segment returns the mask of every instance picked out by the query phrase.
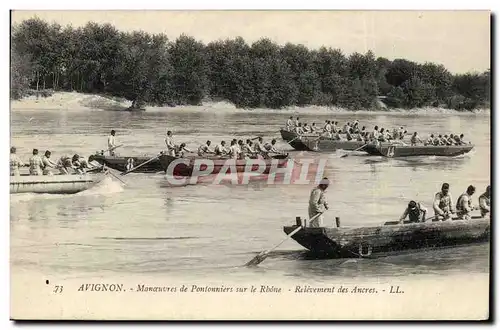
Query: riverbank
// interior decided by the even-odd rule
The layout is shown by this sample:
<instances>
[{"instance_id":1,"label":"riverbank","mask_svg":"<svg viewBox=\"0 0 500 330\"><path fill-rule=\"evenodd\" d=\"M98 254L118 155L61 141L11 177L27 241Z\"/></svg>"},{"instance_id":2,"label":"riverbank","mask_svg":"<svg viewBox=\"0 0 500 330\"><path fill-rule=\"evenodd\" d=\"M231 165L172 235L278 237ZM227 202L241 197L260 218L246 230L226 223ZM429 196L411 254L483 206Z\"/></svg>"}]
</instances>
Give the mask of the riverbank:
<instances>
[{"instance_id":1,"label":"riverbank","mask_svg":"<svg viewBox=\"0 0 500 330\"><path fill-rule=\"evenodd\" d=\"M430 107L410 109L398 109L396 108L384 110L364 110L354 111L339 107L316 106L298 107L295 106L283 109L268 109L264 108L248 109L240 109L228 102L222 101L216 102L208 101L199 106L186 106L166 107L145 106L146 111L151 112L174 111L195 111L197 110L202 112L209 111L220 113L249 112L256 113L289 113L290 115L304 113L354 113L361 114L365 113L369 114L378 113L389 114L394 113L401 114L403 113L428 115L439 114L465 115L478 114L490 114L490 109L478 109L474 111L459 111L450 109ZM11 110L61 110L65 111L78 110L107 111L124 111L132 105L132 102L122 98L92 94L87 94L76 92L55 92L51 96L45 97L30 96L19 100L11 100Z\"/></svg>"}]
</instances>

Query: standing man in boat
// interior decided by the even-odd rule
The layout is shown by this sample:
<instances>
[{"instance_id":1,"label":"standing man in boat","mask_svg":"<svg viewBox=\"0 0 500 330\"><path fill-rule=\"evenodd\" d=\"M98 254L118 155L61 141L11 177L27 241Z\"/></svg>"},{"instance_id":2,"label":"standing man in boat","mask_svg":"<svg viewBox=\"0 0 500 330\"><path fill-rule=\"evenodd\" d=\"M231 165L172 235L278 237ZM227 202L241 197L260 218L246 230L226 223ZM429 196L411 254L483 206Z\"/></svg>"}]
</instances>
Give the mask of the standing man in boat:
<instances>
[{"instance_id":1,"label":"standing man in boat","mask_svg":"<svg viewBox=\"0 0 500 330\"><path fill-rule=\"evenodd\" d=\"M33 149L33 155L29 160L30 167L29 172L30 170L30 175L42 175L43 162L41 157L40 157L38 153L38 149Z\"/></svg>"},{"instance_id":2,"label":"standing man in boat","mask_svg":"<svg viewBox=\"0 0 500 330\"><path fill-rule=\"evenodd\" d=\"M42 157L43 167L43 175L53 175L52 171L49 169L53 168L53 169L57 168L57 164L56 164L51 160L50 159L51 153L48 149L45 153L43 159Z\"/></svg>"},{"instance_id":3,"label":"standing man in boat","mask_svg":"<svg viewBox=\"0 0 500 330\"><path fill-rule=\"evenodd\" d=\"M323 217L322 213L328 210L328 204L326 200L325 193L330 183L326 177L320 181L319 185L312 190L310 194L308 211L309 215L309 219L311 219L317 215L319 215L313 220L309 222L309 227L323 227Z\"/></svg>"},{"instance_id":4,"label":"standing man in boat","mask_svg":"<svg viewBox=\"0 0 500 330\"><path fill-rule=\"evenodd\" d=\"M490 185L488 185L485 192L479 196L479 207L481 212L481 216L484 217L485 215L489 215L490 211L490 194L491 190Z\"/></svg>"},{"instance_id":5,"label":"standing man in boat","mask_svg":"<svg viewBox=\"0 0 500 330\"><path fill-rule=\"evenodd\" d=\"M286 127L288 131L292 131L294 126L293 120L293 116L289 116L291 117L287 120L286 125Z\"/></svg>"},{"instance_id":6,"label":"standing man in boat","mask_svg":"<svg viewBox=\"0 0 500 330\"><path fill-rule=\"evenodd\" d=\"M454 213L453 209L451 192L450 194L449 189L449 183L443 183L442 187L440 192L436 193L434 200L433 207L435 214L436 219L445 221L446 220L451 219L452 214Z\"/></svg>"},{"instance_id":7,"label":"standing man in boat","mask_svg":"<svg viewBox=\"0 0 500 330\"><path fill-rule=\"evenodd\" d=\"M208 140L207 139L206 144L202 145L198 148L198 154L199 156L203 156L205 154L214 154L214 150L213 152L210 148L211 142L212 141Z\"/></svg>"},{"instance_id":8,"label":"standing man in boat","mask_svg":"<svg viewBox=\"0 0 500 330\"><path fill-rule=\"evenodd\" d=\"M116 134L115 130L111 130L110 134L108 137L107 142L109 154L111 156L115 156L115 154L114 150L116 147L115 134Z\"/></svg>"},{"instance_id":9,"label":"standing man in boat","mask_svg":"<svg viewBox=\"0 0 500 330\"><path fill-rule=\"evenodd\" d=\"M173 139L172 132L171 130L167 131L167 134L165 138L165 143L167 148L166 153L168 155L175 157L176 155L176 147Z\"/></svg>"},{"instance_id":10,"label":"standing man in boat","mask_svg":"<svg viewBox=\"0 0 500 330\"><path fill-rule=\"evenodd\" d=\"M400 218L399 222L402 223L408 215L410 223L412 223L425 222L427 210L425 207L423 207L421 203L418 203L412 200L409 203L403 214Z\"/></svg>"},{"instance_id":11,"label":"standing man in boat","mask_svg":"<svg viewBox=\"0 0 500 330\"><path fill-rule=\"evenodd\" d=\"M457 201L456 207L457 213L458 218L464 220L469 220L471 219L471 215L470 213L477 208L473 207L472 202L472 196L475 192L476 188L471 185L467 188L466 192L461 195L460 196Z\"/></svg>"},{"instance_id":12,"label":"standing man in boat","mask_svg":"<svg viewBox=\"0 0 500 330\"><path fill-rule=\"evenodd\" d=\"M11 146L10 151L10 175L13 176L19 176L20 174L19 168L25 166L25 165L17 155L16 152L16 148Z\"/></svg>"}]
</instances>

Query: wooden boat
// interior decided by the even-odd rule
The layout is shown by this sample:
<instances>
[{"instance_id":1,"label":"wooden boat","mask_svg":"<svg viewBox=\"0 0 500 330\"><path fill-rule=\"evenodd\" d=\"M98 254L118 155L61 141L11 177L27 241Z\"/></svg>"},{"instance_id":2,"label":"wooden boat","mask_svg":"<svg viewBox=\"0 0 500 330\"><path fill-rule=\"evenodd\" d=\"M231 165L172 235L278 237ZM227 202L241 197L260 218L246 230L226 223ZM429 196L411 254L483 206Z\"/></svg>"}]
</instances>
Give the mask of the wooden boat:
<instances>
[{"instance_id":1,"label":"wooden boat","mask_svg":"<svg viewBox=\"0 0 500 330\"><path fill-rule=\"evenodd\" d=\"M304 151L330 152L338 149L347 150L355 150L360 148L365 145L365 141L350 140L352 141L342 140L338 140L331 138L327 137L323 137L318 135L309 134L300 136L296 133L281 129L280 131L282 138L290 144L295 150ZM360 151L364 151L361 148Z\"/></svg>"},{"instance_id":2,"label":"wooden boat","mask_svg":"<svg viewBox=\"0 0 500 330\"><path fill-rule=\"evenodd\" d=\"M131 163L134 168L141 164L149 160L155 156L136 156L138 157L130 156L106 156L99 153L90 156L88 162L96 161L110 168L123 172L127 171L127 164ZM140 173L155 173L163 170L159 160L156 159L146 164L133 172Z\"/></svg>"},{"instance_id":3,"label":"wooden boat","mask_svg":"<svg viewBox=\"0 0 500 330\"><path fill-rule=\"evenodd\" d=\"M222 156L192 156L181 158L170 156L171 155L162 154L159 158L162 168L167 173L176 176L192 176L193 171L196 160L202 160L213 161L214 167L210 174L218 174L224 166L229 166L229 158ZM263 159L266 165L266 167L262 174L268 174L274 163L277 168L284 168L288 162L288 154L280 154L274 156L270 159ZM254 171L258 170L259 166L256 162L256 158L246 160L242 159L235 160L235 166L237 173L242 173L251 168L246 165L252 165L251 170ZM203 164L200 164L200 171L203 171L207 169L207 165ZM174 168L169 168L173 162L178 162L174 165Z\"/></svg>"},{"instance_id":4,"label":"wooden boat","mask_svg":"<svg viewBox=\"0 0 500 330\"><path fill-rule=\"evenodd\" d=\"M382 143L377 145L373 144L367 145L364 149L364 151L371 155L382 156L392 158L397 157L420 156L456 156L468 153L474 148L474 144L462 145L442 146L426 145L428 146L420 145L414 146L393 144L389 143Z\"/></svg>"},{"instance_id":5,"label":"wooden boat","mask_svg":"<svg viewBox=\"0 0 500 330\"><path fill-rule=\"evenodd\" d=\"M333 258L374 258L415 252L421 250L426 250L489 242L490 232L490 217L484 218L478 216L468 220L429 221L418 223L391 224L372 227L350 228L330 228L322 227L318 228L304 227L290 237L317 256ZM284 232L288 235L302 225L297 217L297 224L293 226L284 226Z\"/></svg>"},{"instance_id":6,"label":"wooden boat","mask_svg":"<svg viewBox=\"0 0 500 330\"><path fill-rule=\"evenodd\" d=\"M22 174L18 176L10 176L10 194L25 193L36 193L59 194L73 194L90 188L104 179L107 173L99 173L97 174L75 174L65 175L61 174L53 175L26 175Z\"/></svg>"}]
</instances>

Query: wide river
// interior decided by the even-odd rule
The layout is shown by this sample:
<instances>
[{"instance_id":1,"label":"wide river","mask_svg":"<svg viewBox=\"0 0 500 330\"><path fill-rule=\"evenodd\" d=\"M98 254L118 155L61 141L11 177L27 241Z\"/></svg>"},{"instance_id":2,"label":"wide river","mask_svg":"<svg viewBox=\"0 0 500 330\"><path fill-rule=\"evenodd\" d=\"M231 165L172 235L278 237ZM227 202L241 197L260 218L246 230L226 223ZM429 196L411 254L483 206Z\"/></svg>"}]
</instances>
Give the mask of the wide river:
<instances>
[{"instance_id":1,"label":"wide river","mask_svg":"<svg viewBox=\"0 0 500 330\"><path fill-rule=\"evenodd\" d=\"M261 251L272 247L284 239L283 226L293 224L296 216L307 217L308 197L313 184L291 185L267 185L265 181L252 182L248 185L213 184L207 183L174 187L168 184L163 174L131 174L122 177L126 185L111 177L90 190L73 195L11 195L10 220L11 267L22 273L39 272L72 276L112 274L136 276L140 274L155 277L238 279L294 278L323 283L330 281L355 278L396 277L412 274L445 275L461 273L489 273L489 246L483 245L434 251L370 260L310 260L304 256L305 249L290 239L257 268L240 267ZM343 226L371 226L398 219L411 199L419 200L432 212L432 199L443 182L449 182L454 200L471 184L477 187L474 203L490 182L490 116L483 114L426 114L306 113L299 114L303 122L322 124L327 119L343 122L357 119L370 130L376 124L383 127L405 126L410 132L417 131L424 139L431 133L461 133L476 146L468 155L457 157L420 157L404 160L384 159L357 153L341 159L344 151L328 154L296 152L280 138L279 129L289 116L289 112L248 112L185 109L138 113L110 111L11 111L11 145L17 147L20 157L27 161L33 148L52 151L53 159L65 154L78 153L87 157L98 150L105 149L108 132L115 128L117 143L125 146L116 151L122 155L154 155L164 148L164 137L167 129L173 130L177 143L184 142L193 150L210 138L215 143L233 138L251 138L261 134L267 142L274 137L278 139L278 146L298 158L328 159L325 174L333 182L326 194L331 209L325 214L325 225L332 226L337 215Z\"/></svg>"}]
</instances>

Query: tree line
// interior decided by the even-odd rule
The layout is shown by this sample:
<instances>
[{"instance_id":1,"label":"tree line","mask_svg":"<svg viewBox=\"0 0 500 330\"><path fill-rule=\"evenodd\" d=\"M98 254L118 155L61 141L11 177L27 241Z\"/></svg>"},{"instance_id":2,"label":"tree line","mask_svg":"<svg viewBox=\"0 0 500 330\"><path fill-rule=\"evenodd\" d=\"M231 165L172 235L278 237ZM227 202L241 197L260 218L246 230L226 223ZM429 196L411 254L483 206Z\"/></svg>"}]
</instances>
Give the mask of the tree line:
<instances>
[{"instance_id":1,"label":"tree line","mask_svg":"<svg viewBox=\"0 0 500 330\"><path fill-rule=\"evenodd\" d=\"M409 108L435 106L461 110L469 110L490 105L490 70L480 73L451 74L443 65L431 63L421 64L403 59L376 58L370 50L366 54L354 53L348 56L338 49L323 47L317 50L291 43L281 46L264 37L249 45L241 37L210 42L206 45L190 36L182 35L175 40L169 40L165 34L150 34L142 31L120 32L113 25L89 22L86 26L75 28L32 18L11 27L11 98L18 99L35 90L73 91L103 94L126 98L137 108L147 105L199 105L204 100L226 100L241 108L278 108L313 105L336 106L354 110L380 108L380 99L391 108Z\"/></svg>"}]
</instances>

